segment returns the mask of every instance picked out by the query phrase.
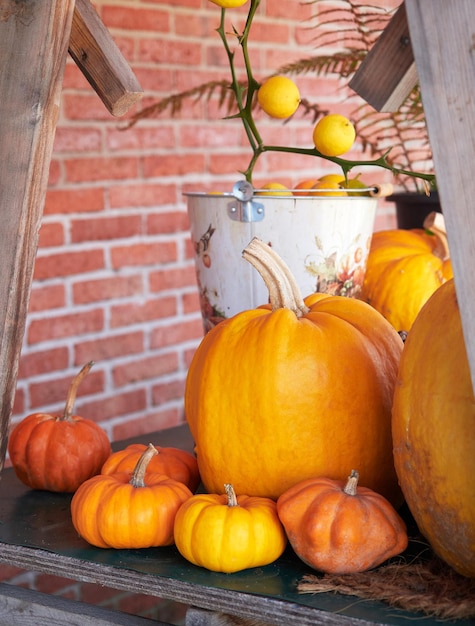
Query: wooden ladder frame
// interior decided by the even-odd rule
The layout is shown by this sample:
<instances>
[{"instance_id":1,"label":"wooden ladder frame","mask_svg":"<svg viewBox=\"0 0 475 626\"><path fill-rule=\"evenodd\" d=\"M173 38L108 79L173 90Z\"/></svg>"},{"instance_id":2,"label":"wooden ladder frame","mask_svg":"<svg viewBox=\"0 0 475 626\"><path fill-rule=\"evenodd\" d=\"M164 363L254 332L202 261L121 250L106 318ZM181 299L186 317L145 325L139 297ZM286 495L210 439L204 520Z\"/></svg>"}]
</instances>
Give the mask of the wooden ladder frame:
<instances>
[{"instance_id":1,"label":"wooden ladder frame","mask_svg":"<svg viewBox=\"0 0 475 626\"><path fill-rule=\"evenodd\" d=\"M454 280L462 322L473 387L475 392L475 172L472 165L475 160L475 74L474 70L475 48L475 2L471 0L405 0L351 81L350 86L378 110L396 110L419 79L420 87L432 151L440 198L445 220L454 274Z\"/></svg>"},{"instance_id":2,"label":"wooden ladder frame","mask_svg":"<svg viewBox=\"0 0 475 626\"><path fill-rule=\"evenodd\" d=\"M1 208L0 231L0 378L0 471L5 459L11 413L16 387L18 366L24 331L53 145L60 104L63 77L68 50L112 115L122 115L142 97L143 93L134 75L88 0L0 0L0 194Z\"/></svg>"}]
</instances>

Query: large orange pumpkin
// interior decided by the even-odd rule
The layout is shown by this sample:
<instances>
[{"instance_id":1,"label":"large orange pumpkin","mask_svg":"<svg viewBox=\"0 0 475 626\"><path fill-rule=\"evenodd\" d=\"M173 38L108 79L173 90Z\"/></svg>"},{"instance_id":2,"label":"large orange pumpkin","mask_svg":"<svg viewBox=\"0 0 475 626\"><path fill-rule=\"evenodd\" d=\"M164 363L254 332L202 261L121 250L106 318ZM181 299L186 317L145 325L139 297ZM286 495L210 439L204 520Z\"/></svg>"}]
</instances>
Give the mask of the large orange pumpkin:
<instances>
[{"instance_id":1,"label":"large orange pumpkin","mask_svg":"<svg viewBox=\"0 0 475 626\"><path fill-rule=\"evenodd\" d=\"M438 289L421 311L408 336L402 356L393 409L393 430L395 463L401 486L409 507L420 529L432 546L435 552L458 572L475 578L475 402L453 279Z\"/></svg>"},{"instance_id":2,"label":"large orange pumpkin","mask_svg":"<svg viewBox=\"0 0 475 626\"><path fill-rule=\"evenodd\" d=\"M223 483L232 482L237 493L275 498L299 480L317 475L344 480L350 466L359 466L363 483L397 503L400 494L393 465L390 417L395 378L403 343L394 329L378 312L363 302L345 297L314 293L304 303L289 269L270 247L255 238L244 251L245 258L258 267L269 288L271 305L240 313L220 323L205 336L194 355L186 381L185 400L186 416L196 444L197 459L203 483L209 492L219 492Z\"/></svg>"},{"instance_id":3,"label":"large orange pumpkin","mask_svg":"<svg viewBox=\"0 0 475 626\"><path fill-rule=\"evenodd\" d=\"M421 308L438 287L453 276L443 218L442 214L431 213L426 219L424 223L426 229L403 230L399 229L380 231L373 234L361 296L363 300L369 303L388 319L397 331L409 331Z\"/></svg>"},{"instance_id":4,"label":"large orange pumpkin","mask_svg":"<svg viewBox=\"0 0 475 626\"><path fill-rule=\"evenodd\" d=\"M11 432L8 444L9 455L17 477L30 488L55 492L73 492L86 480L99 473L103 464L111 453L111 445L106 432L91 420L72 414L78 386L94 363L89 361L81 370L73 380L69 390L63 415L54 415L46 413L33 413L22 420Z\"/></svg>"}]
</instances>

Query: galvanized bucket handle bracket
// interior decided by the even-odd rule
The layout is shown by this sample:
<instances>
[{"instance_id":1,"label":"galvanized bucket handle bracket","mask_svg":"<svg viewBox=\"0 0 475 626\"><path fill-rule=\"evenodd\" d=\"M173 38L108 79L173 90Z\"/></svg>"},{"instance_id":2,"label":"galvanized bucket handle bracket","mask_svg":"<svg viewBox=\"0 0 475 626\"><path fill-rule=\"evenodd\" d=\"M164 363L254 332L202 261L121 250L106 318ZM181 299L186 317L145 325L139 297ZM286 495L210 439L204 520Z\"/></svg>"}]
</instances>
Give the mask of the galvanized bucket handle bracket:
<instances>
[{"instance_id":1,"label":"galvanized bucket handle bracket","mask_svg":"<svg viewBox=\"0 0 475 626\"><path fill-rule=\"evenodd\" d=\"M253 186L246 181L239 181L233 185L232 195L236 199L228 203L227 208L228 215L233 221L248 222L254 222L263 221L265 214L264 205L253 200L254 190Z\"/></svg>"}]
</instances>

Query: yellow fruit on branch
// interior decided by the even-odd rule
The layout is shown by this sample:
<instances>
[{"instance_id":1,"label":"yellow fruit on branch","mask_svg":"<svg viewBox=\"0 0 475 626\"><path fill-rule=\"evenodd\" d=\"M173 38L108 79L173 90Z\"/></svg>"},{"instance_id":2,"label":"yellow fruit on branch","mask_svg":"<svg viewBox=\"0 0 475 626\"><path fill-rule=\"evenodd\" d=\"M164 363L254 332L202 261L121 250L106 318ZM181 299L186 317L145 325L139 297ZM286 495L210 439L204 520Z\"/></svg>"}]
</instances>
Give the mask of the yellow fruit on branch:
<instances>
[{"instance_id":1,"label":"yellow fruit on branch","mask_svg":"<svg viewBox=\"0 0 475 626\"><path fill-rule=\"evenodd\" d=\"M236 8L244 5L248 0L208 0L211 2L223 8Z\"/></svg>"},{"instance_id":2,"label":"yellow fruit on branch","mask_svg":"<svg viewBox=\"0 0 475 626\"><path fill-rule=\"evenodd\" d=\"M321 154L331 157L337 157L347 152L353 146L356 136L356 131L351 121L344 116L339 114L329 114L320 119L315 126L313 133L313 139L315 147Z\"/></svg>"},{"instance_id":3,"label":"yellow fruit on branch","mask_svg":"<svg viewBox=\"0 0 475 626\"><path fill-rule=\"evenodd\" d=\"M285 76L272 76L263 83L259 89L257 95L259 104L265 113L274 118L285 119L293 115L297 109L300 103L300 95L298 87L292 80Z\"/></svg>"},{"instance_id":4,"label":"yellow fruit on branch","mask_svg":"<svg viewBox=\"0 0 475 626\"><path fill-rule=\"evenodd\" d=\"M390 418L395 379L403 343L394 329L377 311L360 300L314 293L303 302L293 276L274 250L255 238L244 251L244 255L262 275L269 290L271 304L241 313L220 323L206 335L197 349L188 372L185 393L186 417L196 444L197 459L203 483L209 492L217 492L231 476L236 493L277 498L283 491L304 478L321 475L336 479L345 479L349 466L358 466L365 485L383 494L395 504L401 501L393 464Z\"/></svg>"}]
</instances>

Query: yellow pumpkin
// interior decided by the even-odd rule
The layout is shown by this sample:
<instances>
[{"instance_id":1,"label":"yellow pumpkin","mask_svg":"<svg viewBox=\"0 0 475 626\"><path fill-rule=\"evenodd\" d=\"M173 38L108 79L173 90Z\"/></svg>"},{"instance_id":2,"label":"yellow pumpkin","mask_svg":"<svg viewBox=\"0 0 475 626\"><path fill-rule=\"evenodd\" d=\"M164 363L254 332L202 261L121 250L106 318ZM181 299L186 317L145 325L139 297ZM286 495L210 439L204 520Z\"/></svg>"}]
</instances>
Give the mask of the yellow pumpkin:
<instances>
[{"instance_id":1,"label":"yellow pumpkin","mask_svg":"<svg viewBox=\"0 0 475 626\"><path fill-rule=\"evenodd\" d=\"M287 543L286 534L277 514L276 503L269 498L242 496L236 497L232 484L225 484L226 495L212 494L199 494L192 497L180 507L175 519L174 532L176 546L184 558L196 565L204 567L212 571L230 573L253 567L259 567L274 562L283 552Z\"/></svg>"},{"instance_id":2,"label":"yellow pumpkin","mask_svg":"<svg viewBox=\"0 0 475 626\"><path fill-rule=\"evenodd\" d=\"M409 331L421 308L438 287L453 276L443 218L442 214L431 213L424 222L425 229L402 230L398 229L375 232L373 235L361 294L361 298L375 308L399 331Z\"/></svg>"},{"instance_id":3,"label":"yellow pumpkin","mask_svg":"<svg viewBox=\"0 0 475 626\"><path fill-rule=\"evenodd\" d=\"M394 456L397 473L408 505L421 531L438 555L457 571L466 576L475 577L475 402L454 284L453 279L438 289L423 308L409 333L402 356L394 400L393 417Z\"/></svg>"},{"instance_id":4,"label":"yellow pumpkin","mask_svg":"<svg viewBox=\"0 0 475 626\"><path fill-rule=\"evenodd\" d=\"M269 289L271 305L240 313L220 323L206 335L197 349L188 372L185 393L186 416L194 439L201 478L208 492L219 492L222 484L232 480L236 493L277 498L282 492L301 480L317 475L344 480L350 466L359 466L362 482L397 504L401 498L393 463L390 418L394 385L403 344L395 330L377 311L360 300L314 293L304 302L289 270L273 249L255 238L244 251L244 257L257 267L266 281Z\"/></svg>"}]
</instances>

